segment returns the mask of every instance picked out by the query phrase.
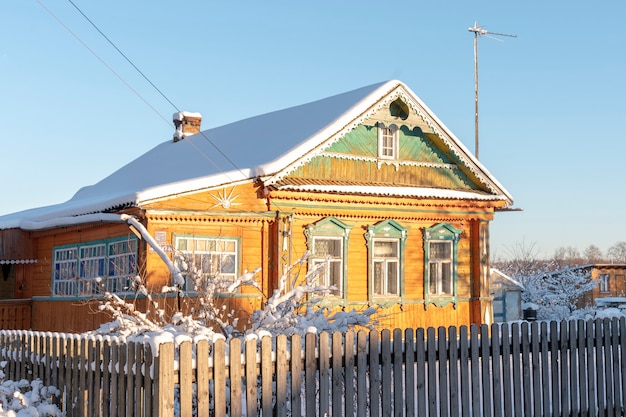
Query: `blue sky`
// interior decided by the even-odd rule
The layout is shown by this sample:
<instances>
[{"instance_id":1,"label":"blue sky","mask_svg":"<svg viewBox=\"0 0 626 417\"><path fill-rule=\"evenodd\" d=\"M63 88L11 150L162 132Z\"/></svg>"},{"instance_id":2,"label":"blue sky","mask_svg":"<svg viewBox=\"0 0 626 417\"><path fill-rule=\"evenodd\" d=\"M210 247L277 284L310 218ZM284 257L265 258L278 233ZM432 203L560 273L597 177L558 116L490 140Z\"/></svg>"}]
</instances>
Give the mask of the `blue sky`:
<instances>
[{"instance_id":1,"label":"blue sky","mask_svg":"<svg viewBox=\"0 0 626 417\"><path fill-rule=\"evenodd\" d=\"M82 186L93 184L162 141L170 139L174 131L170 116L177 110L201 112L204 129L391 79L403 80L468 148L474 151L474 73L473 34L467 30L476 21L488 31L513 34L518 38L479 38L479 159L515 198L515 205L525 211L497 214L492 226L492 256L505 256L519 243L532 244L545 256L551 256L557 247L572 246L581 250L592 244L605 251L616 242L626 240L623 154L626 150L626 3L617 0L592 2L573 1L475 2L378 1L250 2L111 0L104 2L73 1L161 92L156 91L88 22L68 0L3 0L0 4L0 175L1 181L0 215L66 201ZM164 160L162 169L172 169Z\"/></svg>"}]
</instances>

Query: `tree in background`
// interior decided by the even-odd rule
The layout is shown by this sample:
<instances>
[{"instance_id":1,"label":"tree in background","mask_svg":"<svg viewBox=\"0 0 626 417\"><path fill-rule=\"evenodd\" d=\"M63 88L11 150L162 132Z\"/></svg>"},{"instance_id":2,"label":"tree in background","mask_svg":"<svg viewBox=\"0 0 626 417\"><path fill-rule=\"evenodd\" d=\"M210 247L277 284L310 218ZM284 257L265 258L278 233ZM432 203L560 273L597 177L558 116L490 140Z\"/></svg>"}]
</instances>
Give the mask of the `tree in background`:
<instances>
[{"instance_id":1,"label":"tree in background","mask_svg":"<svg viewBox=\"0 0 626 417\"><path fill-rule=\"evenodd\" d=\"M615 263L619 263L623 264L626 263L626 242L621 241L616 243L608 249L607 254L611 262Z\"/></svg>"},{"instance_id":2,"label":"tree in background","mask_svg":"<svg viewBox=\"0 0 626 417\"><path fill-rule=\"evenodd\" d=\"M598 246L592 244L586 248L583 252L583 257L587 260L589 264L596 264L605 262L605 258L602 252Z\"/></svg>"},{"instance_id":3,"label":"tree in background","mask_svg":"<svg viewBox=\"0 0 626 417\"><path fill-rule=\"evenodd\" d=\"M526 302L531 302L538 305L538 319L551 320L561 320L573 317L575 312L579 309L578 303L582 296L596 287L596 282L591 279L591 269L587 267L570 267L559 270L526 278L528 285L522 295L522 299ZM586 309L582 311L585 313Z\"/></svg>"},{"instance_id":4,"label":"tree in background","mask_svg":"<svg viewBox=\"0 0 626 417\"><path fill-rule=\"evenodd\" d=\"M538 273L545 270L545 261L540 258L536 242L527 242L524 240L513 243L513 246L506 248L507 259L496 259L491 262L492 266L513 278Z\"/></svg>"},{"instance_id":5,"label":"tree in background","mask_svg":"<svg viewBox=\"0 0 626 417\"><path fill-rule=\"evenodd\" d=\"M571 246L564 246L556 249L553 257L551 267L557 270L576 266L584 265L586 261L581 255L579 250Z\"/></svg>"}]
</instances>

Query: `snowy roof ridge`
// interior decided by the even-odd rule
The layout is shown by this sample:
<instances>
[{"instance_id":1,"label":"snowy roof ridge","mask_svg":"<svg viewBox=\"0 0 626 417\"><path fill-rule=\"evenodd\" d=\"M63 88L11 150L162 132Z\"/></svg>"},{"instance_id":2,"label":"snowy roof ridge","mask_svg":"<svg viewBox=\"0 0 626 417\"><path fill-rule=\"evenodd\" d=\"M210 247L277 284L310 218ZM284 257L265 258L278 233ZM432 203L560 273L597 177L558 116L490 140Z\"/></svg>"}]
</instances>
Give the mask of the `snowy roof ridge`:
<instances>
[{"instance_id":1,"label":"snowy roof ridge","mask_svg":"<svg viewBox=\"0 0 626 417\"><path fill-rule=\"evenodd\" d=\"M490 270L491 274L495 274L499 276L505 280L512 283L513 284L524 290L525 288L523 284L517 280L504 273L498 269L491 266Z\"/></svg>"}]
</instances>

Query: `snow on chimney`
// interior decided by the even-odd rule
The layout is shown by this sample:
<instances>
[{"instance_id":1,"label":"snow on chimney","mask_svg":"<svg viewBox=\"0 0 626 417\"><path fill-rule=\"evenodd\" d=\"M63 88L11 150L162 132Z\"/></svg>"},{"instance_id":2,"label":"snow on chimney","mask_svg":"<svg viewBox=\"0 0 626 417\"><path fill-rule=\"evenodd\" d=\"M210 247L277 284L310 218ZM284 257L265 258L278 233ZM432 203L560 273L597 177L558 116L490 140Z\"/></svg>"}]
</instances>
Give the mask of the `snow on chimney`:
<instances>
[{"instance_id":1,"label":"snow on chimney","mask_svg":"<svg viewBox=\"0 0 626 417\"><path fill-rule=\"evenodd\" d=\"M200 132L201 126L202 117L200 113L196 113L183 111L184 112L178 112L173 114L173 122L175 126L176 130L173 140L176 142L185 138L186 137Z\"/></svg>"}]
</instances>

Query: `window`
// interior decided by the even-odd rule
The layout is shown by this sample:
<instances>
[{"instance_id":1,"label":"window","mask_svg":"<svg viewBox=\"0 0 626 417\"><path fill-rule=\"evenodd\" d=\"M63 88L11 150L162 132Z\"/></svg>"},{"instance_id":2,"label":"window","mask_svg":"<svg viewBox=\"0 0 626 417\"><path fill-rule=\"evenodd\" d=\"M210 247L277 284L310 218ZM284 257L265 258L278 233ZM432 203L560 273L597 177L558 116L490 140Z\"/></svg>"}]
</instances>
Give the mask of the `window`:
<instances>
[{"instance_id":1,"label":"window","mask_svg":"<svg viewBox=\"0 0 626 417\"><path fill-rule=\"evenodd\" d=\"M313 238L313 260L312 264L315 269L321 264L323 268L320 276L319 285L336 287L331 291L331 295L341 297L343 296L343 273L342 269L343 259L342 243L341 239L335 238Z\"/></svg>"},{"instance_id":2,"label":"window","mask_svg":"<svg viewBox=\"0 0 626 417\"><path fill-rule=\"evenodd\" d=\"M78 251L75 247L72 248L54 250L53 295L66 296L70 296L75 295L76 289L77 270L78 258Z\"/></svg>"},{"instance_id":3,"label":"window","mask_svg":"<svg viewBox=\"0 0 626 417\"><path fill-rule=\"evenodd\" d=\"M398 159L398 129L396 125L385 126L385 125L379 122L378 131L378 154L379 158L386 159Z\"/></svg>"},{"instance_id":4,"label":"window","mask_svg":"<svg viewBox=\"0 0 626 417\"><path fill-rule=\"evenodd\" d=\"M175 241L175 245L176 251L184 257L187 267L183 268L186 276L185 290L190 291L197 291L204 281L218 279L223 280L225 286L230 282L234 282L238 275L239 253L238 255L239 240L232 238L194 237L176 236Z\"/></svg>"},{"instance_id":5,"label":"window","mask_svg":"<svg viewBox=\"0 0 626 417\"><path fill-rule=\"evenodd\" d=\"M113 239L101 241L89 242L82 244L54 248L53 283L52 292L54 296L91 296L109 292L119 293L129 291L133 277L137 274L137 239L125 237L121 239Z\"/></svg>"},{"instance_id":6,"label":"window","mask_svg":"<svg viewBox=\"0 0 626 417\"><path fill-rule=\"evenodd\" d=\"M320 265L324 266L318 277L317 285L332 286L336 288L329 294L331 298L341 299L345 297L346 289L346 284L344 278L347 274L347 250L349 233L352 226L347 225L333 217L328 217L312 225L309 225L305 231L307 239L307 244L311 255L309 259L309 266L310 270Z\"/></svg>"},{"instance_id":7,"label":"window","mask_svg":"<svg viewBox=\"0 0 626 417\"><path fill-rule=\"evenodd\" d=\"M611 292L610 283L610 275L606 274L599 276L598 280L599 288L599 292L602 293L609 293Z\"/></svg>"},{"instance_id":8,"label":"window","mask_svg":"<svg viewBox=\"0 0 626 417\"><path fill-rule=\"evenodd\" d=\"M425 252L425 269L424 273L425 287L425 297L426 307L429 303L433 303L438 306L444 306L451 302L457 303L457 271L458 243L462 230L457 229L446 223L442 223L434 227L425 229L425 240L424 244Z\"/></svg>"},{"instance_id":9,"label":"window","mask_svg":"<svg viewBox=\"0 0 626 417\"><path fill-rule=\"evenodd\" d=\"M78 286L77 289L78 295L89 295L101 292L100 284L102 283L105 276L106 255L106 244L99 244L97 245L84 246L79 248L79 278L77 282Z\"/></svg>"},{"instance_id":10,"label":"window","mask_svg":"<svg viewBox=\"0 0 626 417\"><path fill-rule=\"evenodd\" d=\"M367 242L369 263L368 274L368 295L371 300L391 299L396 300L403 297L404 281L403 273L404 269L403 261L405 244L408 229L392 220L388 220L379 223L374 226L369 226L365 237Z\"/></svg>"},{"instance_id":11,"label":"window","mask_svg":"<svg viewBox=\"0 0 626 417\"><path fill-rule=\"evenodd\" d=\"M392 240L374 239L373 262L373 296L399 296L399 244L398 239Z\"/></svg>"},{"instance_id":12,"label":"window","mask_svg":"<svg viewBox=\"0 0 626 417\"><path fill-rule=\"evenodd\" d=\"M434 241L429 243L429 267L430 289L430 294L435 295L453 295L452 274L452 266L453 262L452 251L452 242L448 241Z\"/></svg>"},{"instance_id":13,"label":"window","mask_svg":"<svg viewBox=\"0 0 626 417\"><path fill-rule=\"evenodd\" d=\"M129 285L129 280L136 276L137 272L136 254L137 250L137 240L122 240L108 244L108 277L106 281L106 291L111 292L117 292L126 291Z\"/></svg>"}]
</instances>

